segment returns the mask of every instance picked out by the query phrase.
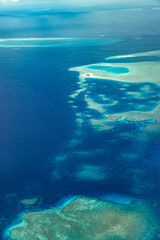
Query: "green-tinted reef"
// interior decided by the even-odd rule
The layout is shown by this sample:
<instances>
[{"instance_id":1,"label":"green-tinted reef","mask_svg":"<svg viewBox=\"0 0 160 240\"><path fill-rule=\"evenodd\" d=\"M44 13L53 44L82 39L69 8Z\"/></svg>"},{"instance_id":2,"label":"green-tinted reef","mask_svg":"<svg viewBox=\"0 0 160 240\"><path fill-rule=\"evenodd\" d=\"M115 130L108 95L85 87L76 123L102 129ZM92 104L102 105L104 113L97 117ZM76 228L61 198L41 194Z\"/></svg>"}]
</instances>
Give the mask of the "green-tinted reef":
<instances>
[{"instance_id":1,"label":"green-tinted reef","mask_svg":"<svg viewBox=\"0 0 160 240\"><path fill-rule=\"evenodd\" d=\"M79 197L79 198L74 199L60 208L51 209L38 212L29 212L24 215L21 223L13 227L9 232L11 239L18 240L84 240L147 240L156 239L159 229L159 225L158 220L155 215L154 210L150 204L150 203L142 201L134 201L127 205L123 205L97 199Z\"/></svg>"},{"instance_id":2,"label":"green-tinted reef","mask_svg":"<svg viewBox=\"0 0 160 240\"><path fill-rule=\"evenodd\" d=\"M20 202L25 206L33 206L37 204L39 200L38 198L34 198L30 199L25 199Z\"/></svg>"}]
</instances>

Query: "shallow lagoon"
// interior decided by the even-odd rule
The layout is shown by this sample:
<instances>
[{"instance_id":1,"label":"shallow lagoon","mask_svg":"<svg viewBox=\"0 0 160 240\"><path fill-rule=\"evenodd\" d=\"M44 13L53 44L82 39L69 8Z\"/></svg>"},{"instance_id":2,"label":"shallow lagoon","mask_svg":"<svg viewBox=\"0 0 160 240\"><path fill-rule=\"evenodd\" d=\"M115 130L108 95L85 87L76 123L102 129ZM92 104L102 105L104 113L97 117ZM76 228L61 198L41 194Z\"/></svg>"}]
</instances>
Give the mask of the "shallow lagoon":
<instances>
[{"instance_id":1,"label":"shallow lagoon","mask_svg":"<svg viewBox=\"0 0 160 240\"><path fill-rule=\"evenodd\" d=\"M115 74L122 74L127 73L130 71L126 68L122 67L114 67L106 66L92 65L94 66L90 66L86 68L93 70L104 71L109 72Z\"/></svg>"}]
</instances>

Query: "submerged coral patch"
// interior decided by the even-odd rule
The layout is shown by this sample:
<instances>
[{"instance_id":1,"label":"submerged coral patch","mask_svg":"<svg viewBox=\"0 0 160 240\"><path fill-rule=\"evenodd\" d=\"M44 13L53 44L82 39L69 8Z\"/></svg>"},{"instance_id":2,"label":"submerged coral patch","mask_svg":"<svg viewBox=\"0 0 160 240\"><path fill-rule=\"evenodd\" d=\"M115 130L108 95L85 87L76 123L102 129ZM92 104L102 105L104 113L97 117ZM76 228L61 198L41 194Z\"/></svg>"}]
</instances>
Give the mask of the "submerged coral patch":
<instances>
[{"instance_id":1,"label":"submerged coral patch","mask_svg":"<svg viewBox=\"0 0 160 240\"><path fill-rule=\"evenodd\" d=\"M105 180L106 176L104 172L102 170L100 166L86 165L84 165L82 169L76 176L77 179L79 180L90 181L88 180L96 181L100 181Z\"/></svg>"},{"instance_id":2,"label":"submerged coral patch","mask_svg":"<svg viewBox=\"0 0 160 240\"><path fill-rule=\"evenodd\" d=\"M30 199L25 199L20 202L25 206L33 206L37 204L39 200L38 198L34 198Z\"/></svg>"}]
</instances>

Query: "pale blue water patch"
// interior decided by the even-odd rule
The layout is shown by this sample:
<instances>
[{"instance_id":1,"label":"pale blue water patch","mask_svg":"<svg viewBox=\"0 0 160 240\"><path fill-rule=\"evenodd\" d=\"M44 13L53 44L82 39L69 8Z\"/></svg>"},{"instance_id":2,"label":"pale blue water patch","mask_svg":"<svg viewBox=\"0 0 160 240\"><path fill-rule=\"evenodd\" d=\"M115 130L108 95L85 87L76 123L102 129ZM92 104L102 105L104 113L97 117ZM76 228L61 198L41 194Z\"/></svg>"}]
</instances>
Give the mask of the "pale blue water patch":
<instances>
[{"instance_id":1,"label":"pale blue water patch","mask_svg":"<svg viewBox=\"0 0 160 240\"><path fill-rule=\"evenodd\" d=\"M128 73L129 71L129 69L124 67L115 67L107 66L93 65L94 66L89 66L86 68L93 70L103 71L115 74L118 75L116 74L121 74Z\"/></svg>"},{"instance_id":2,"label":"pale blue water patch","mask_svg":"<svg viewBox=\"0 0 160 240\"><path fill-rule=\"evenodd\" d=\"M0 39L0 47L66 47L85 46L90 46L105 45L117 43L123 41L123 40L118 39L98 38L9 38L5 39Z\"/></svg>"}]
</instances>

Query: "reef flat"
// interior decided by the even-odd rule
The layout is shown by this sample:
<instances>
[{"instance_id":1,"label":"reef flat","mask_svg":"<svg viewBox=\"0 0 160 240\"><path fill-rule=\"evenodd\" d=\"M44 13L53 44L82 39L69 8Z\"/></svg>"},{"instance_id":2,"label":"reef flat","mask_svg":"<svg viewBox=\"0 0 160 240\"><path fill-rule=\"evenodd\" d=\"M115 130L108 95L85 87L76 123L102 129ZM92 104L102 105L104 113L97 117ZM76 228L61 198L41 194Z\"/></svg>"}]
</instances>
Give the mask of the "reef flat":
<instances>
[{"instance_id":1,"label":"reef flat","mask_svg":"<svg viewBox=\"0 0 160 240\"><path fill-rule=\"evenodd\" d=\"M152 51L139 53L135 53L126 55L121 55L117 56L107 57L106 60L118 59L125 58L141 57L152 56L156 56L160 57L160 50L155 50L157 51Z\"/></svg>"},{"instance_id":2,"label":"reef flat","mask_svg":"<svg viewBox=\"0 0 160 240\"><path fill-rule=\"evenodd\" d=\"M51 47L72 46L91 46L111 44L123 41L118 39L97 38L92 38L94 39L88 38L0 38L0 47L9 48L17 48L24 47L22 48L31 47Z\"/></svg>"},{"instance_id":3,"label":"reef flat","mask_svg":"<svg viewBox=\"0 0 160 240\"><path fill-rule=\"evenodd\" d=\"M40 239L57 240L64 239L69 240L73 239L90 240L114 240L140 240L144 239L147 240L156 239L159 229L159 224L153 209L149 203L143 202L135 201L127 205L118 204L107 201L96 199L79 197L79 198L73 200L66 205L62 206L61 208L45 210L40 212L31 212L24 215L21 223L13 227L10 231L10 238L13 240L36 240Z\"/></svg>"},{"instance_id":4,"label":"reef flat","mask_svg":"<svg viewBox=\"0 0 160 240\"><path fill-rule=\"evenodd\" d=\"M86 116L93 127L99 131L111 130L117 127L121 122L132 123L138 122L142 124L141 128L132 134L127 133L127 137L134 138L138 140L145 140L147 141L152 138L160 132L160 108L159 110L160 96L159 90L160 84L160 61L146 61L130 62L129 60L135 57L147 57L151 56L160 57L160 50L155 51L131 54L126 55L114 56L106 58L106 61L117 59L128 59L128 62L124 63L117 63L105 62L71 68L70 71L79 71L79 81L78 83L79 89L70 96L73 100L77 98L83 98L86 104ZM81 118L82 114L84 117L84 112L79 112L78 115L77 122L82 125L83 122ZM100 82L101 84L101 89L97 87ZM95 89L97 89L102 92L96 93ZM112 89L109 88L112 84ZM111 91L113 91L111 96Z\"/></svg>"}]
</instances>

